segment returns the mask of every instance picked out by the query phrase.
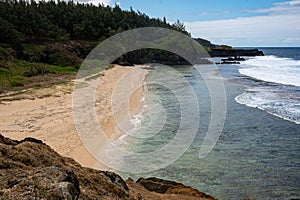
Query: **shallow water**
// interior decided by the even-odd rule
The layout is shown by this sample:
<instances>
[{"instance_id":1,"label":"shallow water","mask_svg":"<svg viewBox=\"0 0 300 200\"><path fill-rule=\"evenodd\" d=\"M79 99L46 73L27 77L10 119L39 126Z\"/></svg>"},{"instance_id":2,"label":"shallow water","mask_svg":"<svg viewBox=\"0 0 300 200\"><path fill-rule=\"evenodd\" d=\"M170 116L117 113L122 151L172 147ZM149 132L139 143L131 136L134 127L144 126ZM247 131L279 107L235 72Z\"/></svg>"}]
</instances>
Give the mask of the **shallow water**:
<instances>
[{"instance_id":1,"label":"shallow water","mask_svg":"<svg viewBox=\"0 0 300 200\"><path fill-rule=\"evenodd\" d=\"M300 198L300 125L275 116L263 110L239 104L235 99L251 87L256 87L257 82L244 76L239 73L239 66L233 65L220 65L220 70L223 77L226 90L227 102L227 115L222 133L215 147L204 159L199 159L199 151L208 128L211 110L210 97L205 83L197 71L197 67L179 67L175 68L188 80L196 94L199 108L199 127L192 143L182 156L165 168L153 172L136 174L121 172L123 177L132 177L136 179L141 176L146 177L154 176L166 179L176 180L212 195L220 199L291 199ZM182 114L178 97L169 89L155 84L147 86L148 90L146 97L148 111L143 113L141 127L150 125L155 130L156 125L163 128L153 136L150 129L137 129L126 145L127 150L141 153L154 152L168 144L174 138L182 120L189 122L195 121L194 115L186 113L194 113L193 104L191 103L189 110ZM131 164L133 168L136 162L146 162L142 160L137 161L131 160ZM189 99L183 88L182 94L185 98ZM154 114L148 115L152 105ZM161 77L170 78L162 71ZM186 125L185 130L189 131L190 127ZM138 138L141 136L150 136L147 138ZM151 79L151 75L149 75L146 82ZM180 83L177 88L182 89ZM161 157L165 155L156 155Z\"/></svg>"}]
</instances>

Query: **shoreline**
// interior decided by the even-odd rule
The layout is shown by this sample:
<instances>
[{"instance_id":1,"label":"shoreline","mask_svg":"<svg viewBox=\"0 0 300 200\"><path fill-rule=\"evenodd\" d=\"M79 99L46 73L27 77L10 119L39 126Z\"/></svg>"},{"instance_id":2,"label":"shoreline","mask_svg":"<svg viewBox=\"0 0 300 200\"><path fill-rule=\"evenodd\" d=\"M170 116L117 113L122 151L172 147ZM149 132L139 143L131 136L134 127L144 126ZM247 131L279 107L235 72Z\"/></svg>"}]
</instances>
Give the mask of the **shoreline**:
<instances>
[{"instance_id":1,"label":"shoreline","mask_svg":"<svg viewBox=\"0 0 300 200\"><path fill-rule=\"evenodd\" d=\"M102 94L102 89L98 90L95 96L105 96L107 101L105 105L109 106L111 112L108 113L103 117L100 110L104 107L96 107L96 112L98 116L99 121L104 132L108 139L116 140L120 137L125 133L133 128L133 124L131 123L131 119L138 113L142 106L142 100L144 91L143 87L143 83L145 78L148 73L147 70L142 69L138 66L133 67L120 67L116 68L117 70L110 74L106 75L104 79L100 81L101 87L106 85L110 85L108 94ZM112 84L111 84L110 80L115 79ZM98 101L96 98L96 103ZM116 76L117 78L112 77Z\"/></svg>"},{"instance_id":2,"label":"shoreline","mask_svg":"<svg viewBox=\"0 0 300 200\"><path fill-rule=\"evenodd\" d=\"M27 137L33 137L41 140L63 156L70 157L86 167L103 170L108 170L109 168L94 158L86 149L82 143L75 128L74 123L72 107L72 101L73 81L67 83L38 89L29 89L1 99L0 110L0 133L4 136L16 140L21 140ZM96 103L95 108L99 122L106 136L110 140L115 140L122 136L126 130L130 130L132 125L130 119L138 112L142 105L141 101L143 94L143 82L148 72L139 66L131 67L125 67L116 65L111 69L105 70L104 75L100 79L99 84L101 87L96 94ZM134 87L127 87L127 84L120 88L126 94L131 94L128 102L121 100L122 96L113 96L116 98L114 107L115 113L112 112L112 104L111 100L115 87L122 84L118 83L121 78L124 84L128 78L127 74L139 78L134 82L129 82L130 85L139 84ZM134 88L138 88L134 91L129 90ZM130 118L128 120L128 110Z\"/></svg>"}]
</instances>

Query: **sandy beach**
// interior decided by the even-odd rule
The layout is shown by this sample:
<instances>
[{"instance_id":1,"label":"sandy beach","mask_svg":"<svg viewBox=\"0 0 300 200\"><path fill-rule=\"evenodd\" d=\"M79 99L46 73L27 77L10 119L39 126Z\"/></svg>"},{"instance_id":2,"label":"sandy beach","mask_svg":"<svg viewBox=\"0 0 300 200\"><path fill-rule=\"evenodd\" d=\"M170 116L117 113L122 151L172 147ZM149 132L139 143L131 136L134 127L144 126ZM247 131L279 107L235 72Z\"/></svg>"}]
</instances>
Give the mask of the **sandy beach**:
<instances>
[{"instance_id":1,"label":"sandy beach","mask_svg":"<svg viewBox=\"0 0 300 200\"><path fill-rule=\"evenodd\" d=\"M69 82L62 84L41 88L30 89L0 96L0 133L8 138L19 140L29 137L33 137L41 140L51 147L63 156L70 157L77 161L84 166L98 169L107 170L108 168L93 157L85 148L81 142L75 127L72 108L72 94L74 82ZM122 67L117 65L111 69L104 71L103 75L100 79L101 88L97 91L95 105L98 119L105 134L108 139L116 139L122 135L124 128L116 126L129 110L131 117L139 110L142 104L141 100L143 92L143 81L148 71L138 66L134 67ZM123 85L127 75L138 77L138 85L136 91L128 91L132 87L123 87L119 88L119 85ZM118 98L122 98L122 94L114 95L114 101L112 102L112 97L116 86L125 93L131 94L128 105L124 105L124 101L118 101ZM125 123L128 129L132 128L127 118ZM116 119L115 113L119 113ZM112 104L113 102L114 106L112 112Z\"/></svg>"}]
</instances>

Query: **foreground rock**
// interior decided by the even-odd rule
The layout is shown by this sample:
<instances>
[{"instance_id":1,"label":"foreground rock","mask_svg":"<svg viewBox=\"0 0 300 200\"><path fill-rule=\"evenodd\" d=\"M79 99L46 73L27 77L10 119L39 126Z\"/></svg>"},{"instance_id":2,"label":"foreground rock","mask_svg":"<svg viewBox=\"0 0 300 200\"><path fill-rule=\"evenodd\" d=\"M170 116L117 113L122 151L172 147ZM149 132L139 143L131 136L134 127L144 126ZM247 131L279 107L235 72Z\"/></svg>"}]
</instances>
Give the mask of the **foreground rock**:
<instances>
[{"instance_id":1,"label":"foreground rock","mask_svg":"<svg viewBox=\"0 0 300 200\"><path fill-rule=\"evenodd\" d=\"M188 187L180 183L173 181L164 180L152 177L153 178L146 178L148 179L141 178L137 180L137 183L141 184L143 187L150 191L151 191L162 194L167 194L171 195L176 194L179 196L192 196L198 199L211 199L211 200L216 199L191 187Z\"/></svg>"},{"instance_id":2,"label":"foreground rock","mask_svg":"<svg viewBox=\"0 0 300 200\"><path fill-rule=\"evenodd\" d=\"M82 167L72 159L61 156L41 141L32 138L28 138L21 141L11 140L0 135L0 199L6 200L13 199L102 199L162 199L181 199L185 200L196 199L215 199L197 190L176 182L163 180L154 178L146 179L139 179L136 184L131 178L125 182L120 176L112 172L96 170Z\"/></svg>"}]
</instances>

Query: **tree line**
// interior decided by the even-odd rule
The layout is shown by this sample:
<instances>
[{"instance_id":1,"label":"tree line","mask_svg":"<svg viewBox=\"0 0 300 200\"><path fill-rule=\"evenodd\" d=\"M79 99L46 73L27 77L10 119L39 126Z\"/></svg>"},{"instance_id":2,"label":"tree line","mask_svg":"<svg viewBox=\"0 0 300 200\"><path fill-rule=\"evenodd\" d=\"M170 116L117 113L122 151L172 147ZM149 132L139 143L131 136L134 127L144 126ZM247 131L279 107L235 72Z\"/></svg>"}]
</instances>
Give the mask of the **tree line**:
<instances>
[{"instance_id":1,"label":"tree line","mask_svg":"<svg viewBox=\"0 0 300 200\"><path fill-rule=\"evenodd\" d=\"M151 18L147 15L133 9L127 10L123 10L117 5L112 7L101 4L97 5L78 3L71 1L52 0L48 1L43 0L39 1L29 0L0 0L0 93L12 87L26 86L29 84L37 84L51 82L53 77L76 72L85 58L97 44L113 35L131 29L145 27L160 27L175 30L190 36L186 30L184 24L178 21L173 24L168 23L166 19ZM182 58L170 52L157 49L139 49L134 51L123 54L113 62L115 64L128 65L148 63L156 62L164 64L186 64L187 62ZM168 45L168 38L160 40L163 44Z\"/></svg>"},{"instance_id":2,"label":"tree line","mask_svg":"<svg viewBox=\"0 0 300 200\"><path fill-rule=\"evenodd\" d=\"M131 8L129 11L123 10L117 5L114 7L105 6L102 4L97 5L89 4L76 3L72 1L44 1L44 0L37 2L33 0L29 1L25 0L0 0L0 43L8 43L10 44L23 42L26 43L32 43L49 41L60 42L60 41L75 40L101 41L115 34L131 29L143 27L162 27L176 30L188 35L189 34L185 29L184 25L178 21L173 24L167 23L165 17L163 20L151 18L145 14L135 11Z\"/></svg>"}]
</instances>

